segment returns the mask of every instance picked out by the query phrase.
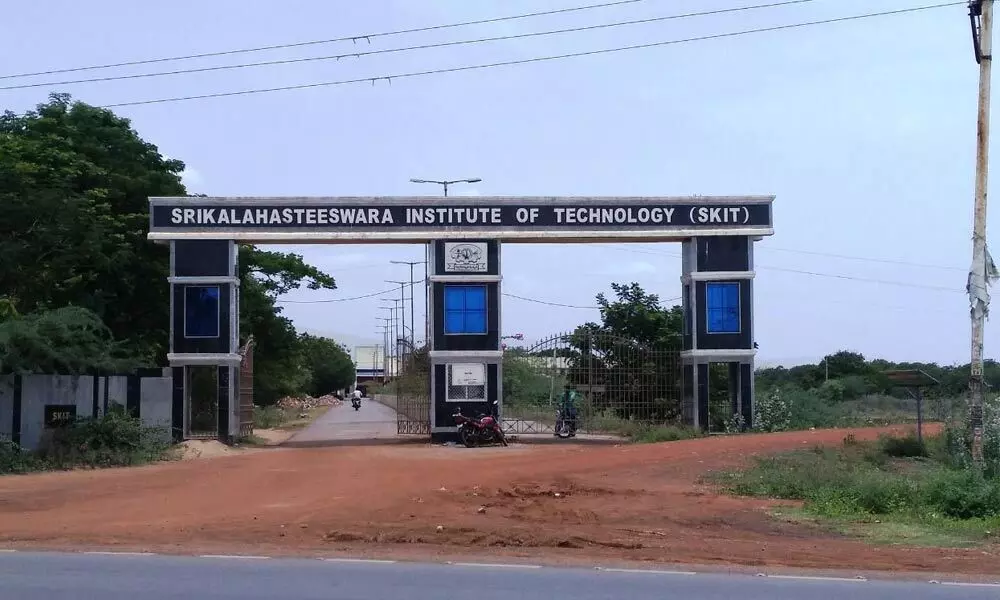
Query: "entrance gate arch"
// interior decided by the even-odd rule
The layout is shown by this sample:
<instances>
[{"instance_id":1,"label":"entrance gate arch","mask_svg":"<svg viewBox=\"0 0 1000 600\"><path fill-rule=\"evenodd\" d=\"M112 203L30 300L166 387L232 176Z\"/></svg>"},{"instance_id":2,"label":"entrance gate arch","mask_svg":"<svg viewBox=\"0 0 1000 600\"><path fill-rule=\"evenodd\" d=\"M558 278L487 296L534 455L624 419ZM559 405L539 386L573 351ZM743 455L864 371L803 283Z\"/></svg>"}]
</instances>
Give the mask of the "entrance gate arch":
<instances>
[{"instance_id":1,"label":"entrance gate arch","mask_svg":"<svg viewBox=\"0 0 1000 600\"><path fill-rule=\"evenodd\" d=\"M405 412L430 414L400 417L400 430L428 433L435 439L451 439L457 431L450 417L457 408L469 413L484 411L490 401L501 400L506 358L501 343L501 243L535 243L680 242L682 246L682 288L684 323L679 360L680 375L662 389L679 387L681 418L702 429L708 426L710 363L728 363L731 406L749 425L753 417L753 367L755 352L753 320L753 245L773 233L772 196L698 197L500 197L448 198L420 196L414 197L239 198L213 197L150 198L150 240L170 244L170 336L168 358L174 381L173 431L181 438L192 391L185 382L189 370L207 366L218 369L218 435L229 442L240 435L239 386L241 365L239 319L238 243L412 243L425 245L427 258L427 403L399 399ZM672 406L669 393L652 393L643 387L642 370L622 367L617 406L609 400L609 385L586 379L588 401L634 419L639 406ZM593 351L588 360L597 361L601 352L614 352L617 345L602 338L610 347ZM636 356L656 355L655 349L634 350Z\"/></svg>"}]
</instances>

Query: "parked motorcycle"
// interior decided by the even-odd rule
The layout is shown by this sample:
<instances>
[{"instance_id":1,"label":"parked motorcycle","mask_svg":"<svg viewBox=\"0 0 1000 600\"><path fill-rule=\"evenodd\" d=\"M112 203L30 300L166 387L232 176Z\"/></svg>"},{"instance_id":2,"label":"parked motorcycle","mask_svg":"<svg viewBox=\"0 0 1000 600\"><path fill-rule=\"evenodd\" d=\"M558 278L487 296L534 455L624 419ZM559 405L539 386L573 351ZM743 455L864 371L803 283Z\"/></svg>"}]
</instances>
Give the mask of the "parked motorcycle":
<instances>
[{"instance_id":1,"label":"parked motorcycle","mask_svg":"<svg viewBox=\"0 0 1000 600\"><path fill-rule=\"evenodd\" d=\"M462 414L460 408L452 415L459 428L459 435L462 442L465 446L470 448L478 446L499 443L503 446L508 446L503 430L496 415L481 415L477 418L468 417ZM492 405L495 411L498 406L498 401L494 401Z\"/></svg>"}]
</instances>

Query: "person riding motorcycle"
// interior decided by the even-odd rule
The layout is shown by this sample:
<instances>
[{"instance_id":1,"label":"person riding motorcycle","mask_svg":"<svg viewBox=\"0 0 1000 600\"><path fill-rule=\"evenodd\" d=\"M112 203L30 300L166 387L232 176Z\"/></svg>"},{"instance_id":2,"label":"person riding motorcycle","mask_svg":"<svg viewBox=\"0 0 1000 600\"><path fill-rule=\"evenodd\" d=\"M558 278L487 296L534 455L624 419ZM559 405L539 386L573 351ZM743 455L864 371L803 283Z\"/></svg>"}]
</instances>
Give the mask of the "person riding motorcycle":
<instances>
[{"instance_id":1,"label":"person riding motorcycle","mask_svg":"<svg viewBox=\"0 0 1000 600\"><path fill-rule=\"evenodd\" d=\"M362 397L362 392L358 389L354 389L352 396L352 405L356 408L360 406L361 401Z\"/></svg>"},{"instance_id":2,"label":"person riding motorcycle","mask_svg":"<svg viewBox=\"0 0 1000 600\"><path fill-rule=\"evenodd\" d=\"M563 389L558 406L559 422L557 423L556 434L558 437L561 432L570 437L576 436L576 424L578 413L577 401L579 395L572 385L566 384Z\"/></svg>"}]
</instances>

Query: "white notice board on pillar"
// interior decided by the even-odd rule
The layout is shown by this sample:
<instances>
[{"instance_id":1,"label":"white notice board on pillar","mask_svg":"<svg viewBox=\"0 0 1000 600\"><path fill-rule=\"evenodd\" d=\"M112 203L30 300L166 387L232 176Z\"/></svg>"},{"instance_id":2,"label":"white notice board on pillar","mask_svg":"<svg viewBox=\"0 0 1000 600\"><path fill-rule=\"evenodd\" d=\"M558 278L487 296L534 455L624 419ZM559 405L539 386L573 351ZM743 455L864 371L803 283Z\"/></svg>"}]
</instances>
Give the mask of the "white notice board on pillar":
<instances>
[{"instance_id":1,"label":"white notice board on pillar","mask_svg":"<svg viewBox=\"0 0 1000 600\"><path fill-rule=\"evenodd\" d=\"M479 363L467 363L465 364L454 364L450 365L450 386L486 386L486 365Z\"/></svg>"}]
</instances>

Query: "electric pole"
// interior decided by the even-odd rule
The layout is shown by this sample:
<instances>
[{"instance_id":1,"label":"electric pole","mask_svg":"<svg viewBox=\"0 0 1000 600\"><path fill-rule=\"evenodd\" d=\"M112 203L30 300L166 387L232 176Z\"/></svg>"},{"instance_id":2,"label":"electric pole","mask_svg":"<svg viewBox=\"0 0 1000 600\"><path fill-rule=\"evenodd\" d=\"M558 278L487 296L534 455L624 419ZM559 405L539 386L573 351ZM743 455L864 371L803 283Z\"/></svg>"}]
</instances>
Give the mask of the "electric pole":
<instances>
[{"instance_id":1,"label":"electric pole","mask_svg":"<svg viewBox=\"0 0 1000 600\"><path fill-rule=\"evenodd\" d=\"M378 320L384 323L378 326L382 331L383 335L383 349L382 353L383 365L383 376L382 380L383 384L386 383L389 369L387 346L388 341L389 323L390 319L387 317L377 317Z\"/></svg>"},{"instance_id":2,"label":"electric pole","mask_svg":"<svg viewBox=\"0 0 1000 600\"><path fill-rule=\"evenodd\" d=\"M975 57L980 68L979 81L974 221L973 232L973 256L967 284L971 307L971 355L969 389L969 425L972 435L971 454L975 465L981 468L983 461L982 437L983 431L984 383L983 379L984 327L990 299L988 287L997 277L997 272L987 248L986 238L987 195L991 81L993 0L970 0L969 9Z\"/></svg>"},{"instance_id":3,"label":"electric pole","mask_svg":"<svg viewBox=\"0 0 1000 600\"><path fill-rule=\"evenodd\" d=\"M408 282L402 281L398 281L386 280L387 283L393 283L400 286L400 294L401 310L400 312L402 324L401 335L404 340L406 340L405 302L405 287ZM405 354L406 350L404 345L403 353L404 355L404 364L405 362ZM412 322L411 324L411 332L412 330Z\"/></svg>"},{"instance_id":4,"label":"electric pole","mask_svg":"<svg viewBox=\"0 0 1000 600\"><path fill-rule=\"evenodd\" d=\"M409 283L410 287L410 309L411 321L410 326L411 340L410 338L411 349L415 349L415 322L414 309L415 303L414 292L415 288L414 271L414 265L421 264L426 265L426 261L398 261L392 260L390 264L398 264L409 265L410 273L410 279Z\"/></svg>"}]
</instances>

